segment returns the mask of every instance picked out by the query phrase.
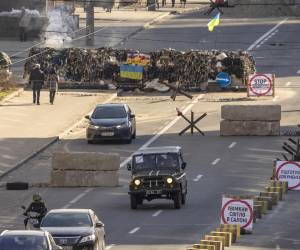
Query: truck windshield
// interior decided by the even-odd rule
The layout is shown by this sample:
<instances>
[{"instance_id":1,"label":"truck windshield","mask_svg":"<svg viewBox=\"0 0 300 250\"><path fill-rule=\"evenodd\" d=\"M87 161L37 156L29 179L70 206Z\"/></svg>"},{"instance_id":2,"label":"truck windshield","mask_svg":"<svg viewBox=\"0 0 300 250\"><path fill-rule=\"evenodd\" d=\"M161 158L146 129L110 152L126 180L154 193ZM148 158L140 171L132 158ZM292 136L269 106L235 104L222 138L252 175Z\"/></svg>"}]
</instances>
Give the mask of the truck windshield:
<instances>
[{"instance_id":1,"label":"truck windshield","mask_svg":"<svg viewBox=\"0 0 300 250\"><path fill-rule=\"evenodd\" d=\"M173 168L175 169L179 167L178 154L174 153L164 153L162 154L155 154L137 155L133 157L133 167L135 170L152 169L168 169Z\"/></svg>"}]
</instances>

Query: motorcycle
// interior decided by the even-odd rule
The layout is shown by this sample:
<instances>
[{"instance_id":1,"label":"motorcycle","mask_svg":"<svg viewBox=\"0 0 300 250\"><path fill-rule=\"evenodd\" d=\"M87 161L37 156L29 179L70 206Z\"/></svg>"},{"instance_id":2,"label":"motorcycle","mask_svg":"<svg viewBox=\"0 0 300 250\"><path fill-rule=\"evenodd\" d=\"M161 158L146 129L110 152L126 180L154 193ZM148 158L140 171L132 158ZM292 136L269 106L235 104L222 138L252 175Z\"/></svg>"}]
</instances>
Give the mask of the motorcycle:
<instances>
[{"instance_id":1,"label":"motorcycle","mask_svg":"<svg viewBox=\"0 0 300 250\"><path fill-rule=\"evenodd\" d=\"M39 214L35 212L30 212L24 213L26 212L26 208L27 207L23 206L21 207L24 211L23 215L25 216L24 225L25 225L25 230L32 230L37 229L41 226L40 225L38 218ZM27 223L25 223L26 219L27 221Z\"/></svg>"}]
</instances>

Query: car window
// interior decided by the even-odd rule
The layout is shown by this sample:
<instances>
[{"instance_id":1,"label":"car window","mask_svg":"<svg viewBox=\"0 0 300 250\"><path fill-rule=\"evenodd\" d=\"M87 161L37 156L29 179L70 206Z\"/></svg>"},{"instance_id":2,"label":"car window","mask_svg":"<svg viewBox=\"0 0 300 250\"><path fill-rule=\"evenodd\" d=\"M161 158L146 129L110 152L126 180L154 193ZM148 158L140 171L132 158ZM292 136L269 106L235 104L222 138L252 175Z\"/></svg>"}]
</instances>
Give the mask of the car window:
<instances>
[{"instance_id":1,"label":"car window","mask_svg":"<svg viewBox=\"0 0 300 250\"><path fill-rule=\"evenodd\" d=\"M46 238L46 237L42 236L30 235L8 235L4 236L0 236L0 250L48 250L49 248Z\"/></svg>"},{"instance_id":2,"label":"car window","mask_svg":"<svg viewBox=\"0 0 300 250\"><path fill-rule=\"evenodd\" d=\"M134 169L138 170L147 169L154 169L154 168L158 169L162 169L167 168L167 169L172 168L178 168L179 166L178 155L175 153L164 153L160 154L154 154L138 155L134 156L133 161L133 163Z\"/></svg>"},{"instance_id":3,"label":"car window","mask_svg":"<svg viewBox=\"0 0 300 250\"><path fill-rule=\"evenodd\" d=\"M113 119L122 118L126 118L126 112L124 107L122 106L100 106L95 109L91 117L93 119Z\"/></svg>"},{"instance_id":4,"label":"car window","mask_svg":"<svg viewBox=\"0 0 300 250\"><path fill-rule=\"evenodd\" d=\"M88 227L92 226L92 223L90 217L88 213L50 213L46 215L46 216L43 220L41 226L42 227Z\"/></svg>"}]
</instances>

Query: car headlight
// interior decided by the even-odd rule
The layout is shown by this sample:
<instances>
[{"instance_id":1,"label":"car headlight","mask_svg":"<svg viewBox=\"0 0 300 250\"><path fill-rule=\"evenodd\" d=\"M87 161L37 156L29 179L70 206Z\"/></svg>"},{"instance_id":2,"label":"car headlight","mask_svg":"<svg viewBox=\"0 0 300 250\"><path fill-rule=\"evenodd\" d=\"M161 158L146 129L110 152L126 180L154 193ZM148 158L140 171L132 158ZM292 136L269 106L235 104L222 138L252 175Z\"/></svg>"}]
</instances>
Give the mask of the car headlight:
<instances>
[{"instance_id":1,"label":"car headlight","mask_svg":"<svg viewBox=\"0 0 300 250\"><path fill-rule=\"evenodd\" d=\"M89 127L93 129L99 129L101 127L97 125L90 124L90 126Z\"/></svg>"},{"instance_id":2,"label":"car headlight","mask_svg":"<svg viewBox=\"0 0 300 250\"><path fill-rule=\"evenodd\" d=\"M168 184L174 183L173 182L173 178L169 177L168 176L167 180L166 180Z\"/></svg>"},{"instance_id":3,"label":"car headlight","mask_svg":"<svg viewBox=\"0 0 300 250\"><path fill-rule=\"evenodd\" d=\"M116 128L119 129L127 127L127 124L125 123L122 124L118 125L117 124Z\"/></svg>"},{"instance_id":4,"label":"car headlight","mask_svg":"<svg viewBox=\"0 0 300 250\"><path fill-rule=\"evenodd\" d=\"M93 235L89 235L84 237L80 240L80 243L82 243L90 241L94 241L95 239L96 238L94 234L91 234Z\"/></svg>"},{"instance_id":5,"label":"car headlight","mask_svg":"<svg viewBox=\"0 0 300 250\"><path fill-rule=\"evenodd\" d=\"M142 183L141 182L139 179L135 179L134 182L135 185L138 186Z\"/></svg>"}]
</instances>

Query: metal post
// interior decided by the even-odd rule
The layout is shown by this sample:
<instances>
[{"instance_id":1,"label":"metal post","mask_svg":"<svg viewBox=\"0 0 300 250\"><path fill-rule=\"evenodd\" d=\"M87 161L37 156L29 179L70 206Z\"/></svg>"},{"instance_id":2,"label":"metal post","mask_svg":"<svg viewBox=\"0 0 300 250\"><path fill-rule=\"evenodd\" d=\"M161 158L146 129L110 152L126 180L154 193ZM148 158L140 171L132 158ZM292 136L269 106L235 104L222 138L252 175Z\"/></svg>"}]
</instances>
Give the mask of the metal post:
<instances>
[{"instance_id":1,"label":"metal post","mask_svg":"<svg viewBox=\"0 0 300 250\"><path fill-rule=\"evenodd\" d=\"M87 34L86 41L86 45L91 46L95 45L94 44L94 2L91 0L87 0L86 3L86 36Z\"/></svg>"},{"instance_id":2,"label":"metal post","mask_svg":"<svg viewBox=\"0 0 300 250\"><path fill-rule=\"evenodd\" d=\"M191 111L191 134L195 133L194 132L194 129L193 131L194 127L194 113L195 112Z\"/></svg>"}]
</instances>

